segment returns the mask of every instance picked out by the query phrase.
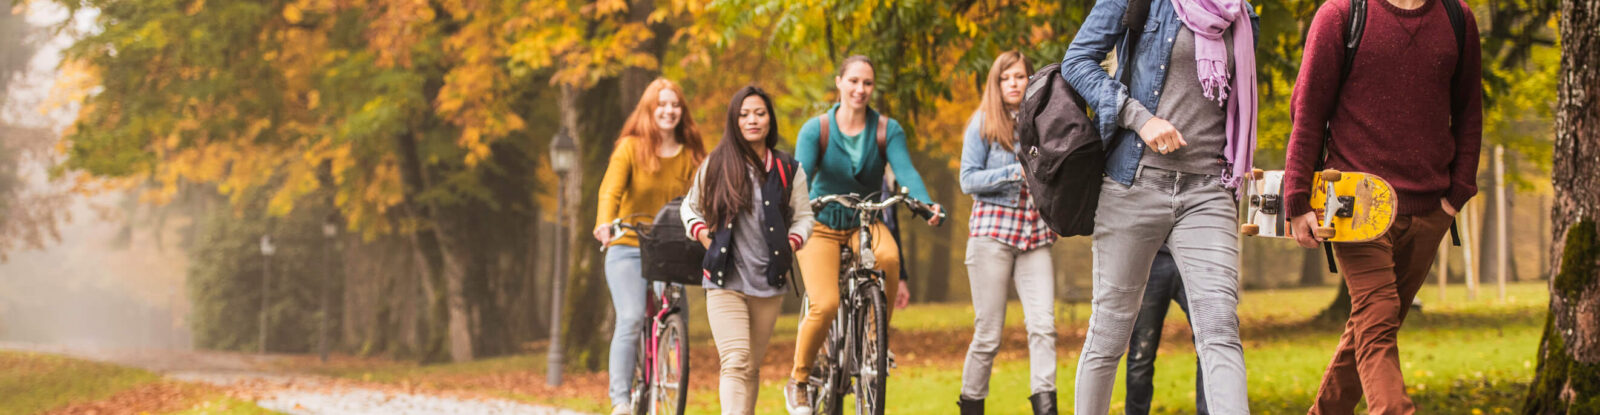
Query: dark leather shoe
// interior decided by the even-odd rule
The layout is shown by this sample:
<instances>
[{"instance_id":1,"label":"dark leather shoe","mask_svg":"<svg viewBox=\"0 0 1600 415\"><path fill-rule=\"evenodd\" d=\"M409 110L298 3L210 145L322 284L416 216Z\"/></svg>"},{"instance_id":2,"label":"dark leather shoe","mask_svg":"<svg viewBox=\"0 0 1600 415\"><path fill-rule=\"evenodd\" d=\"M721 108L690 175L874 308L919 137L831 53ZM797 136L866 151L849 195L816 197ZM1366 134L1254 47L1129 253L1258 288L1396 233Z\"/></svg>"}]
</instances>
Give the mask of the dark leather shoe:
<instances>
[{"instance_id":1,"label":"dark leather shoe","mask_svg":"<svg viewBox=\"0 0 1600 415\"><path fill-rule=\"evenodd\" d=\"M1038 415L1057 415L1056 403L1057 403L1056 391L1054 391L1036 393L1029 398L1032 404L1033 414Z\"/></svg>"},{"instance_id":2,"label":"dark leather shoe","mask_svg":"<svg viewBox=\"0 0 1600 415\"><path fill-rule=\"evenodd\" d=\"M962 396L958 401L961 415L983 415L985 407L984 406L984 399L973 400L969 400Z\"/></svg>"}]
</instances>

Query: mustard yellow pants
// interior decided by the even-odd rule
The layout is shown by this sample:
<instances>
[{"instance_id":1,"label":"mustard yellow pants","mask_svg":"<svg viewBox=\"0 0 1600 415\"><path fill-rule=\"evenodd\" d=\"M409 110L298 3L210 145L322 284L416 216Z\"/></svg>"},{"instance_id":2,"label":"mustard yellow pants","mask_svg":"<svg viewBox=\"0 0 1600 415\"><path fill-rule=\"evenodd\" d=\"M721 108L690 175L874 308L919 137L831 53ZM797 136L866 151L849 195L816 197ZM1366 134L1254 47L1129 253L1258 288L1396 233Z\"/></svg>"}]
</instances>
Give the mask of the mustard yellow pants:
<instances>
[{"instance_id":1,"label":"mustard yellow pants","mask_svg":"<svg viewBox=\"0 0 1600 415\"><path fill-rule=\"evenodd\" d=\"M814 229L811 238L797 254L801 273L809 300L809 307L799 325L793 368L791 378L797 382L805 381L815 361L816 356L836 315L840 301L838 287L841 245L848 243L852 250L859 250L859 230L855 228L848 230L834 230L818 222ZM887 279L883 285L889 307L888 314L892 317L893 306L898 290L900 259L897 245L886 226L880 223L871 225L872 237L872 248L876 261L876 269L882 271Z\"/></svg>"}]
</instances>

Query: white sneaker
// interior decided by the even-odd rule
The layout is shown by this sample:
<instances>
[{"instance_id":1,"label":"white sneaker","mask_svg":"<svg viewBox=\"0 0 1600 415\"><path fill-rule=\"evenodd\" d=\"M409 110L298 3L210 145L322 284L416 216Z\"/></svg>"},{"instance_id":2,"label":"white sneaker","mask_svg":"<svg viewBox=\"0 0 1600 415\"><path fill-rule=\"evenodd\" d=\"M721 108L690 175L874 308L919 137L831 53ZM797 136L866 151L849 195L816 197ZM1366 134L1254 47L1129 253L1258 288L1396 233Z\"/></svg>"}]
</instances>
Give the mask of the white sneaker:
<instances>
[{"instance_id":1,"label":"white sneaker","mask_svg":"<svg viewBox=\"0 0 1600 415\"><path fill-rule=\"evenodd\" d=\"M631 404L624 404L620 405L617 405L612 408L611 415L632 415Z\"/></svg>"}]
</instances>

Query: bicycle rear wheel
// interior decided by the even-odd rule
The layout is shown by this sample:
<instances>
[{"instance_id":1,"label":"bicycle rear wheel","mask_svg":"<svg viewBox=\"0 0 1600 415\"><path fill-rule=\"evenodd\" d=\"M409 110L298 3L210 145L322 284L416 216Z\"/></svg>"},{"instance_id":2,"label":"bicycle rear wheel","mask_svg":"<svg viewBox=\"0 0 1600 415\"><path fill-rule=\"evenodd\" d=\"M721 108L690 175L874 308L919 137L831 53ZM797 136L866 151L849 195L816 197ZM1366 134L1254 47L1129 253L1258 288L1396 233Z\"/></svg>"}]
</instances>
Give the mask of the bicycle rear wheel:
<instances>
[{"instance_id":1,"label":"bicycle rear wheel","mask_svg":"<svg viewBox=\"0 0 1600 415\"><path fill-rule=\"evenodd\" d=\"M689 356L687 312L687 304L679 304L680 309L666 317L658 347L654 377L656 381L652 388L656 414L682 415L685 411L689 377Z\"/></svg>"},{"instance_id":2,"label":"bicycle rear wheel","mask_svg":"<svg viewBox=\"0 0 1600 415\"><path fill-rule=\"evenodd\" d=\"M856 365L856 378L852 385L857 414L883 415L885 411L886 385L886 378L888 374L888 331L887 302L884 292L877 282L864 283L857 292L858 302L851 318L855 319L859 343L854 349L855 355L852 363Z\"/></svg>"}]
</instances>

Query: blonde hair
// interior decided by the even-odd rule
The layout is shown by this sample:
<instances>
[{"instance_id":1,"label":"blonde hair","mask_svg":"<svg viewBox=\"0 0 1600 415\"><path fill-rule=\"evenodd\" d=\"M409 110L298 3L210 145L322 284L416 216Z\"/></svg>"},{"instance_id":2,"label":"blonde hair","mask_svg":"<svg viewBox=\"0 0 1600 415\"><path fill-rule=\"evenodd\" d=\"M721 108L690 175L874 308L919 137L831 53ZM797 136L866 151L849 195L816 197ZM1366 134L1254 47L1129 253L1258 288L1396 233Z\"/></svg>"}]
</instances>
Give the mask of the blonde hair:
<instances>
[{"instance_id":1,"label":"blonde hair","mask_svg":"<svg viewBox=\"0 0 1600 415\"><path fill-rule=\"evenodd\" d=\"M647 172L653 172L660 168L660 157L657 149L661 143L661 131L654 121L653 111L660 105L660 91L671 90L678 96L682 110L680 121L674 129L676 138L692 156L695 165L705 158L706 154L701 136L692 118L687 98L680 87L665 78L658 78L648 85L631 115L625 121L617 143L630 137L639 142L634 145L636 166Z\"/></svg>"},{"instance_id":2,"label":"blonde hair","mask_svg":"<svg viewBox=\"0 0 1600 415\"><path fill-rule=\"evenodd\" d=\"M1000 54L993 63L986 79L979 108L982 113L983 121L980 131L980 136L988 143L998 143L1008 151L1013 151L1015 119L1011 115L1001 94L1000 78L1003 72L1016 63L1021 62L1026 73L1031 74L1032 68L1024 55L1017 51L1011 50Z\"/></svg>"}]
</instances>

